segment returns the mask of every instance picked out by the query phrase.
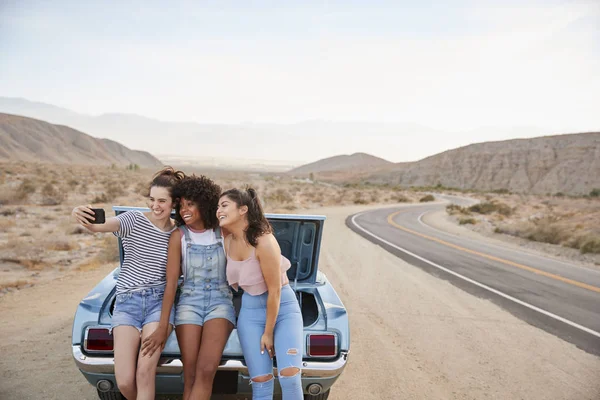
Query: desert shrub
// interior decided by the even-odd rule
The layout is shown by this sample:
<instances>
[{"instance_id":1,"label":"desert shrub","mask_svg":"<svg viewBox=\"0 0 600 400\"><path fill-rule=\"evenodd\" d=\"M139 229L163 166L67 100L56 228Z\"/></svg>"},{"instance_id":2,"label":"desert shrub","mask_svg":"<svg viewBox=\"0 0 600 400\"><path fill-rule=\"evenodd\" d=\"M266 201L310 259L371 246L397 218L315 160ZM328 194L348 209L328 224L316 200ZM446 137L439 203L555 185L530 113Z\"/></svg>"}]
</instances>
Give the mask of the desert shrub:
<instances>
[{"instance_id":1,"label":"desert shrub","mask_svg":"<svg viewBox=\"0 0 600 400\"><path fill-rule=\"evenodd\" d=\"M64 201L65 197L65 193L59 190L51 183L46 183L48 184L44 185L41 191L42 199L41 201L42 205L56 205L60 204Z\"/></svg>"},{"instance_id":2,"label":"desert shrub","mask_svg":"<svg viewBox=\"0 0 600 400\"><path fill-rule=\"evenodd\" d=\"M11 216L15 215L16 211L13 209L8 208L0 211L0 215L3 216Z\"/></svg>"},{"instance_id":3,"label":"desert shrub","mask_svg":"<svg viewBox=\"0 0 600 400\"><path fill-rule=\"evenodd\" d=\"M583 254L588 253L593 253L597 254L600 253L600 237L592 237L594 238L590 238L583 243L580 248L580 252Z\"/></svg>"},{"instance_id":4,"label":"desert shrub","mask_svg":"<svg viewBox=\"0 0 600 400\"><path fill-rule=\"evenodd\" d=\"M144 181L140 181L135 185L134 190L135 193L145 197L147 197L149 193L148 194L148 189L149 183Z\"/></svg>"},{"instance_id":5,"label":"desert shrub","mask_svg":"<svg viewBox=\"0 0 600 400\"><path fill-rule=\"evenodd\" d=\"M92 199L91 203L97 204L100 203L106 203L110 202L110 199L106 193L102 192L103 193L98 194Z\"/></svg>"},{"instance_id":6,"label":"desert shrub","mask_svg":"<svg viewBox=\"0 0 600 400\"><path fill-rule=\"evenodd\" d=\"M600 188L594 188L589 194L590 197L600 197Z\"/></svg>"},{"instance_id":7,"label":"desert shrub","mask_svg":"<svg viewBox=\"0 0 600 400\"><path fill-rule=\"evenodd\" d=\"M0 283L0 290L5 289L13 288L15 289L19 289L27 287L32 285L31 282L24 280L15 280L17 281L4 282Z\"/></svg>"},{"instance_id":8,"label":"desert shrub","mask_svg":"<svg viewBox=\"0 0 600 400\"><path fill-rule=\"evenodd\" d=\"M88 186L85 182L81 184L79 188L79 193L82 194L88 194Z\"/></svg>"},{"instance_id":9,"label":"desert shrub","mask_svg":"<svg viewBox=\"0 0 600 400\"><path fill-rule=\"evenodd\" d=\"M454 204L448 204L450 205L446 206L446 210L449 215L460 214L467 215L471 215L471 213L467 208Z\"/></svg>"},{"instance_id":10,"label":"desert shrub","mask_svg":"<svg viewBox=\"0 0 600 400\"><path fill-rule=\"evenodd\" d=\"M102 242L101 246L102 250L98 255L99 260L104 263L109 263L119 261L119 251L118 242L117 238L112 235L105 235Z\"/></svg>"},{"instance_id":11,"label":"desert shrub","mask_svg":"<svg viewBox=\"0 0 600 400\"><path fill-rule=\"evenodd\" d=\"M513 209L507 205L499 202L490 201L486 202L478 203L469 207L468 210L477 213L486 215L495 212L505 216L509 216L513 213Z\"/></svg>"},{"instance_id":12,"label":"desert shrub","mask_svg":"<svg viewBox=\"0 0 600 400\"><path fill-rule=\"evenodd\" d=\"M270 195L264 199L268 202L281 203L288 203L293 201L293 196L286 190L282 188L279 188L274 191L268 194Z\"/></svg>"},{"instance_id":13,"label":"desert shrub","mask_svg":"<svg viewBox=\"0 0 600 400\"><path fill-rule=\"evenodd\" d=\"M423 197L418 201L422 202L428 202L435 201L435 197L433 195L429 194Z\"/></svg>"},{"instance_id":14,"label":"desert shrub","mask_svg":"<svg viewBox=\"0 0 600 400\"><path fill-rule=\"evenodd\" d=\"M406 196L402 194L398 194L394 196L391 199L399 203L403 203L410 202L412 201Z\"/></svg>"},{"instance_id":15,"label":"desert shrub","mask_svg":"<svg viewBox=\"0 0 600 400\"><path fill-rule=\"evenodd\" d=\"M29 179L24 179L21 183L16 192L16 199L19 200L26 200L31 194L35 193L36 189L36 187L34 183Z\"/></svg>"},{"instance_id":16,"label":"desert shrub","mask_svg":"<svg viewBox=\"0 0 600 400\"><path fill-rule=\"evenodd\" d=\"M532 229L531 227L526 233L525 237L530 240L540 242L554 244L559 244L568 239L570 233L564 228L555 223L548 222L544 221L537 222Z\"/></svg>"},{"instance_id":17,"label":"desert shrub","mask_svg":"<svg viewBox=\"0 0 600 400\"><path fill-rule=\"evenodd\" d=\"M109 199L113 200L114 199L118 197L122 196L126 194L126 192L123 188L123 186L118 183L114 182L111 182L106 188L106 193Z\"/></svg>"},{"instance_id":18,"label":"desert shrub","mask_svg":"<svg viewBox=\"0 0 600 400\"><path fill-rule=\"evenodd\" d=\"M459 224L461 225L470 224L476 224L477 222L477 220L473 218L462 218L459 220Z\"/></svg>"},{"instance_id":19,"label":"desert shrub","mask_svg":"<svg viewBox=\"0 0 600 400\"><path fill-rule=\"evenodd\" d=\"M70 242L63 240L56 240L46 244L45 248L46 250L63 251L68 251L72 250L76 248L74 244Z\"/></svg>"}]
</instances>

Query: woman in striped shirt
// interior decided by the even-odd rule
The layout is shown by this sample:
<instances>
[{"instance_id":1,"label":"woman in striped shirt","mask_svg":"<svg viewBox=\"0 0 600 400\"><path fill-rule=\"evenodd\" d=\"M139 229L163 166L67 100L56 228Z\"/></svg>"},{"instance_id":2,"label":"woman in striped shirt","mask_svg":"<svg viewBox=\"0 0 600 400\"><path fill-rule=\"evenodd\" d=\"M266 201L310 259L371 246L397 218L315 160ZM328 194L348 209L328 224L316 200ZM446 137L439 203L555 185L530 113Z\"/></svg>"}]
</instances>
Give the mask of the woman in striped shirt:
<instances>
[{"instance_id":1,"label":"woman in striped shirt","mask_svg":"<svg viewBox=\"0 0 600 400\"><path fill-rule=\"evenodd\" d=\"M128 399L155 399L155 379L160 350L150 356L139 353L140 342L156 330L159 324L166 279L167 250L170 236L175 227L171 214L174 204L172 190L178 182L184 178L184 173L167 166L155 175L149 187L149 211L143 213L139 211L129 211L108 219L104 224L92 224L94 214L90 206L79 206L74 208L72 214L79 223L92 232L112 232L123 241L124 257L117 280L115 306L112 318L112 326L114 338L115 373L119 391ZM172 330L173 319L171 318L168 333Z\"/></svg>"}]
</instances>

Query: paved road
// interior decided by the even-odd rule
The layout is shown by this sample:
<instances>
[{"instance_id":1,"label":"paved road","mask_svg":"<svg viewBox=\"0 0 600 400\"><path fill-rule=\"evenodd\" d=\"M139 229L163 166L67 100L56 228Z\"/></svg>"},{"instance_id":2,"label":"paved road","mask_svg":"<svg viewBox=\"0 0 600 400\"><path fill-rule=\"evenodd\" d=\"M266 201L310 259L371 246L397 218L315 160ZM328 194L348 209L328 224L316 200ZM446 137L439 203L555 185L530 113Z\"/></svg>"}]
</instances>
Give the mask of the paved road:
<instances>
[{"instance_id":1,"label":"paved road","mask_svg":"<svg viewBox=\"0 0 600 400\"><path fill-rule=\"evenodd\" d=\"M379 209L349 216L346 222L351 229L373 242L377 243L406 261L456 285L471 293L491 300L527 322L556 335L595 355L600 355L600 275L599 271L501 246L459 237L442 232L423 223L422 215L442 209L447 205L438 203L408 207ZM449 196L444 199L464 206L468 200Z\"/></svg>"}]
</instances>

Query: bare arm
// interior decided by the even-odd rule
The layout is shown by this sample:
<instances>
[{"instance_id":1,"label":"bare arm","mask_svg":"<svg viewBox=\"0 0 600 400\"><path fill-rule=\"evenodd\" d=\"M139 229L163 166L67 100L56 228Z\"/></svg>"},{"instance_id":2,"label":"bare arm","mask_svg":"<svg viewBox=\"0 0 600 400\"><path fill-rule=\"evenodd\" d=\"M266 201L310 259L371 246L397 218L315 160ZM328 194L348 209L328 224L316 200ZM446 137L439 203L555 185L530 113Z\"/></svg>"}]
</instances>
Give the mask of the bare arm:
<instances>
[{"instance_id":1,"label":"bare arm","mask_svg":"<svg viewBox=\"0 0 600 400\"><path fill-rule=\"evenodd\" d=\"M169 240L166 273L166 284L162 303L161 314L158 328L149 336L145 339L142 345L142 356L146 355L151 356L157 350L161 351L165 344L168 335L169 321L171 310L174 303L177 289L178 280L181 273L181 234L178 228L172 232Z\"/></svg>"},{"instance_id":2,"label":"bare arm","mask_svg":"<svg viewBox=\"0 0 600 400\"><path fill-rule=\"evenodd\" d=\"M115 232L119 231L120 227L120 221L114 217L108 218L104 224L93 224L88 220L94 220L94 214L91 208L91 204L86 206L79 206L75 207L72 211L72 215L78 223L87 229L92 232Z\"/></svg>"},{"instance_id":3,"label":"bare arm","mask_svg":"<svg viewBox=\"0 0 600 400\"><path fill-rule=\"evenodd\" d=\"M273 333L279 310L281 291L281 250L276 240L272 234L267 234L259 237L256 249L256 256L259 261L261 269L268 291L265 329L261 343L261 351L266 347L269 351L271 358L274 354L273 341ZM263 344L264 336L268 336Z\"/></svg>"}]
</instances>

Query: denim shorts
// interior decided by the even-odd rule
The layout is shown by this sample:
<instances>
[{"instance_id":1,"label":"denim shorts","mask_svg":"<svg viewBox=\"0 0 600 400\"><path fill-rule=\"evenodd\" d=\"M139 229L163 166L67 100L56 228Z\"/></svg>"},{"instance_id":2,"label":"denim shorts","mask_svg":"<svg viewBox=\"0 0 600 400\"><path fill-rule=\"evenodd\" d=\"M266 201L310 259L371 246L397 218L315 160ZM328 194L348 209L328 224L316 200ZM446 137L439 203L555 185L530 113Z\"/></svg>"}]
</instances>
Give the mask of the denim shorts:
<instances>
[{"instance_id":1,"label":"denim shorts","mask_svg":"<svg viewBox=\"0 0 600 400\"><path fill-rule=\"evenodd\" d=\"M164 287L157 287L144 289L118 294L117 294L112 317L112 322L111 331L117 326L132 326L136 328L141 332L144 325L154 322L159 322L161 316L162 302L164 294ZM169 322L172 326L174 322L174 313L173 308L170 314Z\"/></svg>"},{"instance_id":2,"label":"denim shorts","mask_svg":"<svg viewBox=\"0 0 600 400\"><path fill-rule=\"evenodd\" d=\"M190 324L202 326L208 321L213 319L222 318L228 320L235 326L235 312L232 301L232 294L228 287L218 289L214 288L206 288L201 287L187 288L183 286L175 311L175 326L186 324Z\"/></svg>"}]
</instances>

